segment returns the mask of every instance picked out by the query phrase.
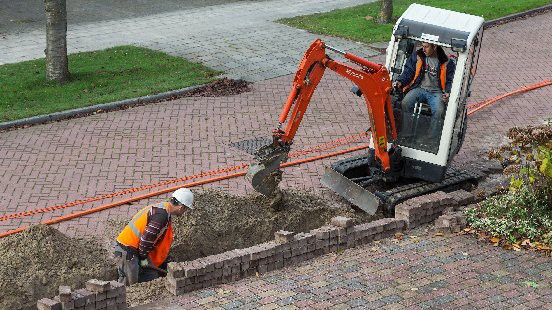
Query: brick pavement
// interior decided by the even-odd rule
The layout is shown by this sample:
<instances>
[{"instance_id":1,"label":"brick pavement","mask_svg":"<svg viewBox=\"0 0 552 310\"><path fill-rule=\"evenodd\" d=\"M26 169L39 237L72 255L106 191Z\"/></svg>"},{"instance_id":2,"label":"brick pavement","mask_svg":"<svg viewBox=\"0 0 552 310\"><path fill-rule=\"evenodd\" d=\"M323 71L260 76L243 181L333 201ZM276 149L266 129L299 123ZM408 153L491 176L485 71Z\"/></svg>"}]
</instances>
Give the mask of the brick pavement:
<instances>
[{"instance_id":1,"label":"brick pavement","mask_svg":"<svg viewBox=\"0 0 552 310\"><path fill-rule=\"evenodd\" d=\"M268 136L291 85L292 75L256 82L252 92L222 98L187 98L82 118L41 125L0 134L0 215L54 205L214 169L249 161L252 156L228 145L242 140ZM547 25L552 15L548 13L489 29L485 33L478 74L474 83L472 103L552 77L552 52L548 48L552 43L552 32ZM324 78L313 98L311 105L297 136L295 149L304 148L365 130L367 116L362 103L348 91L352 84L330 72ZM482 155L485 150L502 142L504 134L510 126L536 124L552 116L551 109L552 88L546 87L500 101L470 118L465 144L455 162L462 163ZM103 231L108 218L128 218L142 205L165 197L158 197L61 223L54 226L70 236L84 236ZM339 199L318 184L324 165L336 159L327 159L287 169L282 186L291 186L315 192L340 203ZM0 232L98 205L95 203L0 223ZM485 290L479 292L480 307L485 307L485 300L496 297L491 293L497 290L496 282L468 279L465 283L482 284ZM517 286L508 291L508 301L520 298L532 298L543 303L546 296ZM211 185L236 193L252 192L242 178ZM508 253L483 245L481 251L486 261L497 262L495 258ZM542 281L550 281L550 275L529 267L524 273L512 275L516 281L528 275L543 275ZM508 268L522 269L521 265L536 258L529 253L522 253ZM494 264L484 265L475 260L466 260L471 268L485 268ZM467 239L458 237L459 247L476 246ZM391 304L408 297L400 296L384 299ZM258 285L252 278L249 287ZM382 267L376 260L374 270ZM461 294L476 295L473 290ZM435 251L428 248L420 253ZM381 276L389 272L382 269ZM531 305L532 300L522 305Z\"/></svg>"},{"instance_id":2,"label":"brick pavement","mask_svg":"<svg viewBox=\"0 0 552 310\"><path fill-rule=\"evenodd\" d=\"M201 290L164 300L153 305L135 307L134 310L151 309L302 309L383 309L552 309L552 263L550 259L535 253L505 251L479 241L474 237L458 236L439 237L432 231L422 228L409 231L402 241L390 239L346 250L339 254L333 253L316 258L303 263L232 283Z\"/></svg>"}]
</instances>

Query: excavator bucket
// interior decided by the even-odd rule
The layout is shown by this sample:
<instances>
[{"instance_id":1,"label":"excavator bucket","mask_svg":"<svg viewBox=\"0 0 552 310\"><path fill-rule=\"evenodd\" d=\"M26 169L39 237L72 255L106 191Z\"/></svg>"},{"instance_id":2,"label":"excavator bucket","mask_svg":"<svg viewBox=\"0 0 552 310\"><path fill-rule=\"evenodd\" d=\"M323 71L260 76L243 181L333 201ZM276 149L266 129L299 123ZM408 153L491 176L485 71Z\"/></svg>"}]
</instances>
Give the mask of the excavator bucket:
<instances>
[{"instance_id":1,"label":"excavator bucket","mask_svg":"<svg viewBox=\"0 0 552 310\"><path fill-rule=\"evenodd\" d=\"M325 173L321 180L322 184L335 192L347 200L354 205L371 215L376 213L380 204L380 200L373 194L347 178L330 167L325 167Z\"/></svg>"},{"instance_id":2,"label":"excavator bucket","mask_svg":"<svg viewBox=\"0 0 552 310\"><path fill-rule=\"evenodd\" d=\"M255 190L268 197L276 196L279 191L278 185L282 178L282 172L280 169L280 164L286 162L288 158L289 147L275 147L272 145L265 145L257 151L255 161L249 167L245 178L250 182Z\"/></svg>"}]
</instances>

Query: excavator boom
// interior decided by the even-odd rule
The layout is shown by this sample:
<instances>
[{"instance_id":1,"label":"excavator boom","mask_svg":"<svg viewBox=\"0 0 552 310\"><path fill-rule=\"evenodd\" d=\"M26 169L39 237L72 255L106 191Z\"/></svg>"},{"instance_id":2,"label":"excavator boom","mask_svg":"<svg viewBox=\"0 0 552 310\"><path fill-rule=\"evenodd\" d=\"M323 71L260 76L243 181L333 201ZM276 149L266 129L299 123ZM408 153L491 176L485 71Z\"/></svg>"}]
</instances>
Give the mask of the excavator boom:
<instances>
[{"instance_id":1,"label":"excavator boom","mask_svg":"<svg viewBox=\"0 0 552 310\"><path fill-rule=\"evenodd\" d=\"M287 160L291 145L314 92L327 68L350 80L358 86L365 99L371 125L375 154L384 172L390 170L391 166L388 151L387 123L389 123L391 135L394 140L397 136L390 96L391 89L391 83L387 69L382 65L376 64L358 56L338 50L318 39L313 42L304 55L295 75L292 88L280 115L277 128L273 130L273 139L272 143L263 147L257 151L254 162L250 165L246 177L257 191L268 197L274 197L279 196L278 184L281 180L282 174L279 165ZM331 59L326 53L326 49L340 54L347 59L356 64L356 67ZM286 124L285 128L281 127Z\"/></svg>"}]
</instances>

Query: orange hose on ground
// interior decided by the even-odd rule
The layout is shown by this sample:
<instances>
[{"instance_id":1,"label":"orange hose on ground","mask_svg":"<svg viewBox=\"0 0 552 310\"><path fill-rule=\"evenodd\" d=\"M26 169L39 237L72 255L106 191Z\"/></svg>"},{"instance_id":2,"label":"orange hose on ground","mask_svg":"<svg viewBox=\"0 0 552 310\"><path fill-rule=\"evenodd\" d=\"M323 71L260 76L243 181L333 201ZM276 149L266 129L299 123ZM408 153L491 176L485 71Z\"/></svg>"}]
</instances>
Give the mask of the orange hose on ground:
<instances>
[{"instance_id":1,"label":"orange hose on ground","mask_svg":"<svg viewBox=\"0 0 552 310\"><path fill-rule=\"evenodd\" d=\"M124 204L162 194L184 187L191 187L218 181L226 179L245 175L246 171L204 180L198 181L183 185L169 188L131 198L79 212L65 216L58 217L41 223L43 224L52 224L93 213ZM480 103L478 103L468 106L469 110L467 114L470 115L493 103L506 97L538 88L550 85L552 85L552 79L549 79L542 82L531 85L512 92L507 93L490 99ZM281 167L287 167L316 160L339 155L358 150L368 148L368 145L364 145L340 151L296 161L283 164ZM25 226L6 232L0 234L0 238L25 230L29 226ZM54 206L53 207L44 208L44 210L55 210ZM218 171L225 170L226 169L222 169Z\"/></svg>"},{"instance_id":2,"label":"orange hose on ground","mask_svg":"<svg viewBox=\"0 0 552 310\"><path fill-rule=\"evenodd\" d=\"M511 92L498 96L492 98L480 103L478 103L468 106L469 110L467 114L470 115L497 101L510 96L521 93L538 88L546 86L552 85L552 79L548 79L548 80L525 87L522 88L515 91Z\"/></svg>"},{"instance_id":3,"label":"orange hose on ground","mask_svg":"<svg viewBox=\"0 0 552 310\"><path fill-rule=\"evenodd\" d=\"M243 176L247 173L244 171L208 179L189 183L184 185L176 186L127 199L90 209L78 212L68 215L55 218L41 223L48 225L72 219L78 217L101 211L121 205L136 201L170 192L183 187L192 187L236 177ZM322 155L286 163L281 165L282 168L296 165L325 158L339 155L363 149L368 148L368 145L362 145L348 149ZM2 233L0 233L0 238L6 237L6 236L20 232L28 228L29 226L19 227L19 228Z\"/></svg>"},{"instance_id":4,"label":"orange hose on ground","mask_svg":"<svg viewBox=\"0 0 552 310\"><path fill-rule=\"evenodd\" d=\"M11 219L19 218L32 215L66 208L106 199L111 198L144 190L180 182L187 181L203 177L215 175L226 172L229 172L246 168L249 164L241 164L235 166L204 172L194 175L178 178L143 186L127 189L117 192L84 199L71 202L60 205L53 206L9 214L0 217L0 221L5 221ZM367 136L367 132L364 132L357 134L329 141L323 144L308 148L303 150L299 150L289 153L288 157L292 158L318 151L325 150L357 141Z\"/></svg>"}]
</instances>

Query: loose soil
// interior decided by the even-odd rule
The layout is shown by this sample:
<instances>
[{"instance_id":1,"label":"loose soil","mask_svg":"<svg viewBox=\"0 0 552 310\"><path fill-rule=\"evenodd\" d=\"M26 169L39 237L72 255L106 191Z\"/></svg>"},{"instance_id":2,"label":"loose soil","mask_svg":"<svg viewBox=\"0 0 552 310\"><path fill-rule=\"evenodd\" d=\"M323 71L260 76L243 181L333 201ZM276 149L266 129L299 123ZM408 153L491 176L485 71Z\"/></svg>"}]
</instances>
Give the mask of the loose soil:
<instances>
[{"instance_id":1,"label":"loose soil","mask_svg":"<svg viewBox=\"0 0 552 310\"><path fill-rule=\"evenodd\" d=\"M264 196L257 194L246 196L236 196L217 190L209 190L195 193L194 210L172 220L174 225L175 237L170 255L171 261L186 261L239 248L245 248L274 239L274 233L280 229L296 232L306 232L329 223L332 217L340 215L356 218L357 223L371 221L375 218L364 213L358 213L349 208L330 206L327 202L312 194L298 191L284 191L284 199L281 211L273 211L269 206L269 201ZM171 295L166 291L162 278L148 283L140 283L127 288L127 303L132 306L148 303ZM112 223L120 229L127 223Z\"/></svg>"},{"instance_id":2,"label":"loose soil","mask_svg":"<svg viewBox=\"0 0 552 310\"><path fill-rule=\"evenodd\" d=\"M282 229L295 232L305 232L329 223L332 217L340 215L356 218L356 222L367 222L375 218L362 213L357 213L351 208L331 206L324 200L312 194L298 191L284 191L284 200L280 211L274 211L270 208L268 199L261 195L237 196L218 190L196 191L194 209L180 217L173 217L175 236L170 256L170 261L186 261L239 248L244 248L274 239L274 232ZM109 254L110 246L129 219L123 219L116 221L110 221L102 240L93 241L69 238L53 228L43 225L36 225L23 232L0 239L0 248L7 249L0 254L4 264L0 265L0 309L31 309L38 299L45 297L51 298L56 295L59 285L68 285L75 289L82 288L87 280L94 278L108 280L116 279L116 267ZM146 283L140 283L127 288L127 303L131 306L139 305L170 296L164 287L164 278Z\"/></svg>"},{"instance_id":3,"label":"loose soil","mask_svg":"<svg viewBox=\"0 0 552 310\"><path fill-rule=\"evenodd\" d=\"M107 260L107 251L98 244L89 240L83 240L70 238L53 228L42 224L32 226L23 232L0 239L0 259L2 263L0 267L0 309L36 309L36 301L44 297L51 298L58 294L59 285L68 285L74 288L82 288L87 280L94 278L101 279L116 279L116 268Z\"/></svg>"}]
</instances>

